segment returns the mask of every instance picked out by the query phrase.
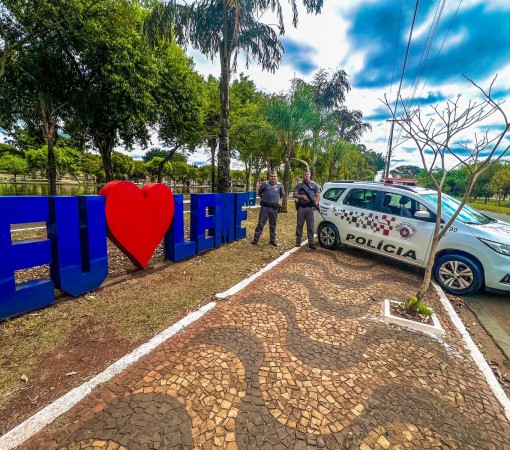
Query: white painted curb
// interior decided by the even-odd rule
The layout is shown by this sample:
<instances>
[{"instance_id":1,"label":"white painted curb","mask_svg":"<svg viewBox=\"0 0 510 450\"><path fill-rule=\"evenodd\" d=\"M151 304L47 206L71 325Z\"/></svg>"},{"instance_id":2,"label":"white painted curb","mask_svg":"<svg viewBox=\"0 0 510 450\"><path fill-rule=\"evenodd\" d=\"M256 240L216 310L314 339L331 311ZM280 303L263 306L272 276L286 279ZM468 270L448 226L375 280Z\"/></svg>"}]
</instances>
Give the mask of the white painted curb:
<instances>
[{"instance_id":1,"label":"white painted curb","mask_svg":"<svg viewBox=\"0 0 510 450\"><path fill-rule=\"evenodd\" d=\"M215 294L217 298L224 298L228 297L237 293L243 289L264 273L274 267L300 248L294 247L269 264L253 275L237 284L228 290L224 292ZM301 244L301 247L308 244L307 240Z\"/></svg>"},{"instance_id":2,"label":"white painted curb","mask_svg":"<svg viewBox=\"0 0 510 450\"><path fill-rule=\"evenodd\" d=\"M431 282L439 295L440 300L443 306L448 313L453 323L462 336L466 347L470 352L473 359L484 376L492 391L503 407L506 417L510 422L510 400L496 378L492 370L489 366L485 358L476 345L466 329L462 321L456 312L441 288L436 282Z\"/></svg>"},{"instance_id":3,"label":"white painted curb","mask_svg":"<svg viewBox=\"0 0 510 450\"><path fill-rule=\"evenodd\" d=\"M104 371L80 386L72 390L55 401L4 435L0 437L0 450L7 450L16 447L39 431L74 406L84 398L95 388L101 384L108 381L144 356L148 354L158 346L200 318L216 306L216 302L210 302L160 333L108 367Z\"/></svg>"},{"instance_id":4,"label":"white painted curb","mask_svg":"<svg viewBox=\"0 0 510 450\"><path fill-rule=\"evenodd\" d=\"M404 304L404 302L397 301L386 299L385 298L383 306L383 320L387 322L406 327L419 331L436 336L444 334L444 331L439 322L436 315L432 314L431 318L434 325L430 325L396 316L392 315L390 308L390 304Z\"/></svg>"}]
</instances>

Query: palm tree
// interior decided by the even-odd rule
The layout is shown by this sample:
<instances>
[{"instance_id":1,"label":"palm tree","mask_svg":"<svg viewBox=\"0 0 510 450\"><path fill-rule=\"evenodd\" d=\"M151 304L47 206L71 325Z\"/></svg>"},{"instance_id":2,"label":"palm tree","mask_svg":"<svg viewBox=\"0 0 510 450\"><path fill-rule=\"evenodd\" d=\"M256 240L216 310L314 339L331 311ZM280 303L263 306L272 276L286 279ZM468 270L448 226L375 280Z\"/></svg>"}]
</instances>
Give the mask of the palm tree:
<instances>
[{"instance_id":1,"label":"palm tree","mask_svg":"<svg viewBox=\"0 0 510 450\"><path fill-rule=\"evenodd\" d=\"M220 84L220 114L218 164L218 192L228 191L230 178L229 119L229 92L231 73L236 71L238 55L241 50L246 56L246 66L252 60L262 65L263 70L274 72L282 59L283 45L278 37L285 33L282 8L279 0L197 0L191 4L177 4L177 0L172 0L168 3L156 5L146 23L146 31L150 42L155 43L162 39L174 38L183 45L190 45L212 60L219 54L221 67ZM309 13L320 13L324 0L301 0ZM267 11L276 14L277 23L274 27L263 23L259 20ZM297 0L289 0L293 16L293 25L298 26Z\"/></svg>"},{"instance_id":2,"label":"palm tree","mask_svg":"<svg viewBox=\"0 0 510 450\"><path fill-rule=\"evenodd\" d=\"M319 115L319 111L315 104L313 97L313 92L309 85L305 84L294 84L287 96L275 96L270 99L267 109L267 120L274 129L283 152L284 170L284 186L286 194L290 192L290 167L291 161L296 157L296 151L303 141L306 135L311 129L310 124L316 123ZM283 199L282 212L287 212L287 194Z\"/></svg>"}]
</instances>

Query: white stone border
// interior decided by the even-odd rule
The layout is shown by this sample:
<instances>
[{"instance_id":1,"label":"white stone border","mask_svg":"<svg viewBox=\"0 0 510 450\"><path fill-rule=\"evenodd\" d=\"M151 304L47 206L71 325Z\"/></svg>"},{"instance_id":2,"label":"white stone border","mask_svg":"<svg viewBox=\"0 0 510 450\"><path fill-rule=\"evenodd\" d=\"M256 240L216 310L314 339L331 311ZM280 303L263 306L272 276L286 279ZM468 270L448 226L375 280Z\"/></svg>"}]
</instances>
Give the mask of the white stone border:
<instances>
[{"instance_id":1,"label":"white stone border","mask_svg":"<svg viewBox=\"0 0 510 450\"><path fill-rule=\"evenodd\" d=\"M473 359L484 376L493 393L503 407L506 418L510 421L510 400L496 378L492 370L489 366L486 360L474 342L464 325L462 321L456 312L443 291L439 285L433 281L432 283L439 295L440 300L443 306L449 315L453 323L462 336L466 347L470 352Z\"/></svg>"},{"instance_id":2,"label":"white stone border","mask_svg":"<svg viewBox=\"0 0 510 450\"><path fill-rule=\"evenodd\" d=\"M217 293L216 296L218 298L224 298L228 297L237 293L243 289L256 279L269 270L274 267L300 248L294 247L266 266L248 278L242 281L226 291L221 293ZM308 244L307 240L301 244L301 247Z\"/></svg>"},{"instance_id":3,"label":"white stone border","mask_svg":"<svg viewBox=\"0 0 510 450\"><path fill-rule=\"evenodd\" d=\"M0 449L5 450L13 448L19 445L31 437L51 422L74 406L83 399L95 388L101 384L108 381L144 356L148 354L158 346L200 318L216 306L216 302L210 302L182 319L155 336L147 342L143 344L105 369L103 372L97 375L85 383L70 391L4 435L0 437Z\"/></svg>"},{"instance_id":4,"label":"white stone border","mask_svg":"<svg viewBox=\"0 0 510 450\"><path fill-rule=\"evenodd\" d=\"M432 314L431 318L433 322L433 325L429 325L424 323L419 322L392 315L391 313L390 306L391 303L398 304L402 304L405 302L400 302L398 301L385 299L383 306L383 320L386 322L401 326L403 326L419 331L436 336L443 335L444 331L439 322L436 316L436 314Z\"/></svg>"}]
</instances>

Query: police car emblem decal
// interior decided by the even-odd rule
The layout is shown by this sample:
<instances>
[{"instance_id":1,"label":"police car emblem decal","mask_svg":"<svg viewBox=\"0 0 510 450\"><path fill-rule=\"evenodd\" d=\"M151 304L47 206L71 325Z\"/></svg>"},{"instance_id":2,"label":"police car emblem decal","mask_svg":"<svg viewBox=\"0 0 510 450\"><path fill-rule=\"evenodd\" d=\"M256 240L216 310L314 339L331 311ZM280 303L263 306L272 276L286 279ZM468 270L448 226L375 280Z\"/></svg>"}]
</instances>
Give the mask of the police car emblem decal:
<instances>
[{"instance_id":1,"label":"police car emblem decal","mask_svg":"<svg viewBox=\"0 0 510 450\"><path fill-rule=\"evenodd\" d=\"M333 211L335 215L339 216L340 220L344 220L351 224L355 224L356 228L368 229L366 228L372 229L374 233L381 233L385 236L388 236L390 232L394 229L393 223L396 221L396 217L391 217L387 215L375 215L371 213L348 211L341 209Z\"/></svg>"},{"instance_id":2,"label":"police car emblem decal","mask_svg":"<svg viewBox=\"0 0 510 450\"><path fill-rule=\"evenodd\" d=\"M415 227L412 224L408 223L400 223L395 226L395 230L399 232L401 238L406 240L411 238L416 232L417 231Z\"/></svg>"}]
</instances>

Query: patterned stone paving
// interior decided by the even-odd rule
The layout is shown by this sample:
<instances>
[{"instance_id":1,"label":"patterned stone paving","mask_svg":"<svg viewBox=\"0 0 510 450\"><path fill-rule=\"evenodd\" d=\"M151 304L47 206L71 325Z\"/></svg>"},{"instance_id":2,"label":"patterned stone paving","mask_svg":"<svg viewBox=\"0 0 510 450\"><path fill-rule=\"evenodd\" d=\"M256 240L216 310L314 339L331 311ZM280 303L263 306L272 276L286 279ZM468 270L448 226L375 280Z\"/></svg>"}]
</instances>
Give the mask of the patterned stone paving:
<instances>
[{"instance_id":1,"label":"patterned stone paving","mask_svg":"<svg viewBox=\"0 0 510 450\"><path fill-rule=\"evenodd\" d=\"M309 251L302 249L236 295L219 303L216 308L116 378L97 389L65 416L67 426L51 425L20 447L30 449L272 449L415 449L438 448L469 449L510 449L510 427L499 404L463 347L462 341L432 292L426 302L434 306L447 333L444 342L425 335L385 324L379 319L383 298L402 298L415 291L420 278L408 269L399 269L390 264L343 252Z\"/></svg>"}]
</instances>

